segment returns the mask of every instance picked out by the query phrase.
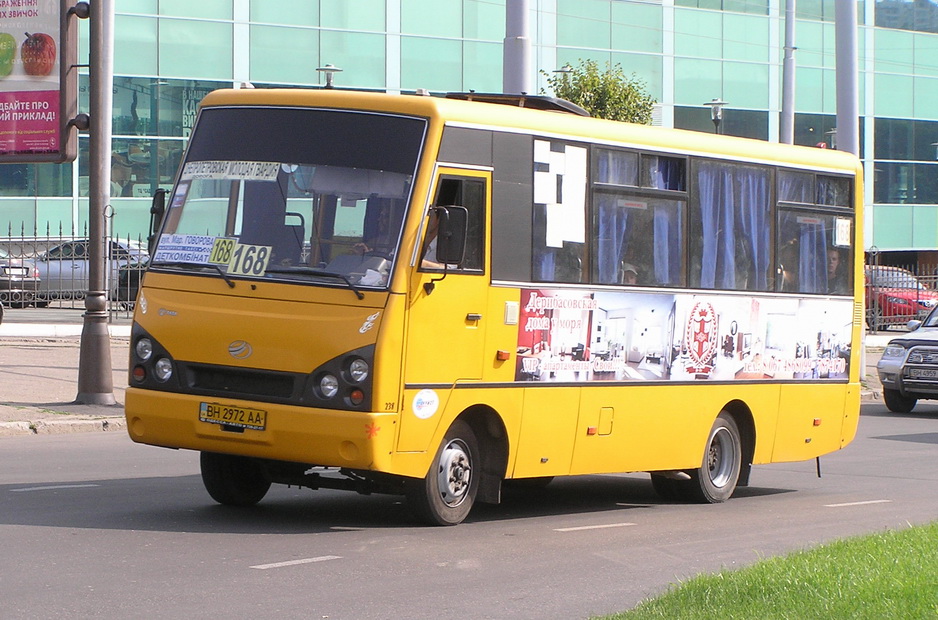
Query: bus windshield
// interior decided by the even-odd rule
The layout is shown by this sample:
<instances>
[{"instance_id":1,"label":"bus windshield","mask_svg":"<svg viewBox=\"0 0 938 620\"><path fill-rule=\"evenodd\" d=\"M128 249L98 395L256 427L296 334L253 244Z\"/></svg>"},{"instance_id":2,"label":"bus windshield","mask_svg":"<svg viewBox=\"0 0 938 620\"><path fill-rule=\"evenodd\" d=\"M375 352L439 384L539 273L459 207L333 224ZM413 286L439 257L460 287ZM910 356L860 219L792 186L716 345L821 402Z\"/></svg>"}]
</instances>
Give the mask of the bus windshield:
<instances>
[{"instance_id":1,"label":"bus windshield","mask_svg":"<svg viewBox=\"0 0 938 620\"><path fill-rule=\"evenodd\" d=\"M365 287L386 287L400 241L402 225L423 140L425 120L359 112L299 109L211 108L203 111L176 186L152 262L153 267L169 269L195 269L224 276L255 277L311 283L342 284Z\"/></svg>"}]
</instances>

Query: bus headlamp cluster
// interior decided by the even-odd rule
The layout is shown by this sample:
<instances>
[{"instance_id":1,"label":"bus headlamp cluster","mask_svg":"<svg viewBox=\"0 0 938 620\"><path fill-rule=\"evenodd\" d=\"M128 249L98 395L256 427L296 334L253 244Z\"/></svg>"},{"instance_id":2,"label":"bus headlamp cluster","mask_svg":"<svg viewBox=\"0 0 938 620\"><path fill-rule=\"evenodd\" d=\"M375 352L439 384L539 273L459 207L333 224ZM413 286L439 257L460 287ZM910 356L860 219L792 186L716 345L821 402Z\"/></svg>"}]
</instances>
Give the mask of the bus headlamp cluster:
<instances>
[{"instance_id":1,"label":"bus headlamp cluster","mask_svg":"<svg viewBox=\"0 0 938 620\"><path fill-rule=\"evenodd\" d=\"M151 378L159 382L164 383L170 380L173 374L173 362L164 354L155 354L156 347L150 337L141 337L135 343L133 348L134 358L134 363L131 370L131 375L134 382L141 384Z\"/></svg>"},{"instance_id":2,"label":"bus headlamp cluster","mask_svg":"<svg viewBox=\"0 0 938 620\"><path fill-rule=\"evenodd\" d=\"M318 397L328 400L340 397L347 401L347 403L357 407L365 401L364 383L370 374L370 365L364 358L353 356L344 361L339 376L331 372L327 372L319 376L317 386Z\"/></svg>"}]
</instances>

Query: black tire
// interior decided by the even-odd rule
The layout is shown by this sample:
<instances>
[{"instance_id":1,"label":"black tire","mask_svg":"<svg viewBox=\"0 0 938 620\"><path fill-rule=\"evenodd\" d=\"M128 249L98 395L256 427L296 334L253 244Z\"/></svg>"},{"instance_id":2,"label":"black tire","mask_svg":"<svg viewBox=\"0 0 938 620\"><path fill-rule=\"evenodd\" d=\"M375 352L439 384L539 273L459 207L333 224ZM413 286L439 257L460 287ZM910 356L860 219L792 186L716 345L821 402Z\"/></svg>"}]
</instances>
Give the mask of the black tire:
<instances>
[{"instance_id":1,"label":"black tire","mask_svg":"<svg viewBox=\"0 0 938 620\"><path fill-rule=\"evenodd\" d=\"M211 497L220 504L232 506L251 506L256 504L265 496L271 485L271 481L261 463L252 458L206 452L202 452L200 459L202 480L205 487Z\"/></svg>"},{"instance_id":2,"label":"black tire","mask_svg":"<svg viewBox=\"0 0 938 620\"><path fill-rule=\"evenodd\" d=\"M883 388L883 393L884 401L887 407L891 412L898 413L911 413L917 402L917 398L903 395L897 390Z\"/></svg>"},{"instance_id":3,"label":"black tire","mask_svg":"<svg viewBox=\"0 0 938 620\"><path fill-rule=\"evenodd\" d=\"M406 489L407 499L420 519L432 525L456 525L466 518L474 503L479 483L480 453L475 433L467 423L457 419L448 430L435 456L429 471L424 479L409 479Z\"/></svg>"},{"instance_id":4,"label":"black tire","mask_svg":"<svg viewBox=\"0 0 938 620\"><path fill-rule=\"evenodd\" d=\"M720 503L730 498L735 490L740 475L742 458L742 447L739 430L733 418L724 411L716 419L708 436L701 468L689 472L691 480L679 482L678 488L684 491L686 499L700 503Z\"/></svg>"}]
</instances>

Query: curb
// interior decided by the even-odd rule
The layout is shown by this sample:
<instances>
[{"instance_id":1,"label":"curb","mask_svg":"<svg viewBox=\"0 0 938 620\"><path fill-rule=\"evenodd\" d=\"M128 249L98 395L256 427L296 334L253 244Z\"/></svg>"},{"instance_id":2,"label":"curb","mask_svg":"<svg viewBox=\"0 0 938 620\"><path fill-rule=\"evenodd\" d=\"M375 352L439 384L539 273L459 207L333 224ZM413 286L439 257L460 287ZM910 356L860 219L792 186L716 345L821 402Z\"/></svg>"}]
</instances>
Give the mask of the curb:
<instances>
[{"instance_id":1,"label":"curb","mask_svg":"<svg viewBox=\"0 0 938 620\"><path fill-rule=\"evenodd\" d=\"M97 431L118 431L126 429L126 420L122 418L50 420L46 419L33 421L0 422L0 437L10 436L68 434Z\"/></svg>"}]
</instances>

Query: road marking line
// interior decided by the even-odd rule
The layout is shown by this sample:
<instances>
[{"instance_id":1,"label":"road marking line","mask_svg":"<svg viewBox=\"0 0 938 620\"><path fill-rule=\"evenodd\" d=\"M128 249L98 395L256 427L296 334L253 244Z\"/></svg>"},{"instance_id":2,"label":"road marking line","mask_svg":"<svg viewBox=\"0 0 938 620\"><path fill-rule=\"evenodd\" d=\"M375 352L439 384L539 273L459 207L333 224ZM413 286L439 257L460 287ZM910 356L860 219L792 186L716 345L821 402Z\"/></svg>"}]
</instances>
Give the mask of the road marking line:
<instances>
[{"instance_id":1,"label":"road marking line","mask_svg":"<svg viewBox=\"0 0 938 620\"><path fill-rule=\"evenodd\" d=\"M637 523L624 522L626 523L618 523L598 525L561 528L555 528L554 531L561 532L567 532L600 529L633 526Z\"/></svg>"},{"instance_id":2,"label":"road marking line","mask_svg":"<svg viewBox=\"0 0 938 620\"><path fill-rule=\"evenodd\" d=\"M846 507L864 505L886 503L891 503L893 500L883 499L878 500L873 500L853 502L846 503L832 504L824 505L824 507Z\"/></svg>"},{"instance_id":3,"label":"road marking line","mask_svg":"<svg viewBox=\"0 0 938 620\"><path fill-rule=\"evenodd\" d=\"M303 559L274 563L250 566L250 568L263 570L311 563L321 562L330 560L341 559L341 556L337 556L329 555Z\"/></svg>"},{"instance_id":4,"label":"road marking line","mask_svg":"<svg viewBox=\"0 0 938 620\"><path fill-rule=\"evenodd\" d=\"M12 492L27 492L31 491L54 490L65 489L98 487L101 485L95 484L74 484L72 485L54 485L37 487L33 487L13 489L9 490Z\"/></svg>"}]
</instances>

